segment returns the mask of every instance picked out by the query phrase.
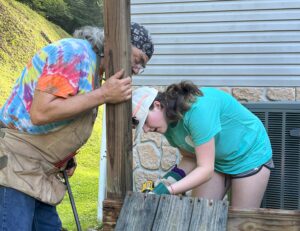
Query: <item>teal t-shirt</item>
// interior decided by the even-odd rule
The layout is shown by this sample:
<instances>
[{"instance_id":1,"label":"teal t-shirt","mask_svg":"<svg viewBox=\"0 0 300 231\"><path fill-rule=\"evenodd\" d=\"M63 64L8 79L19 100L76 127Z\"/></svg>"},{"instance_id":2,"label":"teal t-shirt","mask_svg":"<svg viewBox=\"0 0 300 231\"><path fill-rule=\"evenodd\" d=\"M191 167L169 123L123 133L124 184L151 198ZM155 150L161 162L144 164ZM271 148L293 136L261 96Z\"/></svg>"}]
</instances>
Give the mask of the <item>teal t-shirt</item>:
<instances>
[{"instance_id":1,"label":"teal t-shirt","mask_svg":"<svg viewBox=\"0 0 300 231\"><path fill-rule=\"evenodd\" d=\"M212 88L201 88L203 96L198 97L196 101L192 104L190 109L185 113L183 118L175 125L170 124L165 134L166 138L172 146L194 153L196 147L209 141L214 137L215 139L215 170L227 174L238 174L262 165L272 158L272 151L270 141L266 131L262 123L257 117L230 95L220 90Z\"/></svg>"}]
</instances>

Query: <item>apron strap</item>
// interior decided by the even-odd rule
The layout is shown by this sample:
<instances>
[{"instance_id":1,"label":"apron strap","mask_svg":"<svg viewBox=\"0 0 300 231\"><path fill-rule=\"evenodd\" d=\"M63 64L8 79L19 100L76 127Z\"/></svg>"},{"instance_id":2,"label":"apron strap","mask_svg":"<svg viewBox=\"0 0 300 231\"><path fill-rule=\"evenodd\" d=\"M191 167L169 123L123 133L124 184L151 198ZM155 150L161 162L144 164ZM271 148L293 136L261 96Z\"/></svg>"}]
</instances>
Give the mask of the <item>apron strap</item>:
<instances>
[{"instance_id":1,"label":"apron strap","mask_svg":"<svg viewBox=\"0 0 300 231\"><path fill-rule=\"evenodd\" d=\"M62 160L54 164L55 167L57 168L61 168L71 159L79 152L77 151L75 152L70 154Z\"/></svg>"}]
</instances>

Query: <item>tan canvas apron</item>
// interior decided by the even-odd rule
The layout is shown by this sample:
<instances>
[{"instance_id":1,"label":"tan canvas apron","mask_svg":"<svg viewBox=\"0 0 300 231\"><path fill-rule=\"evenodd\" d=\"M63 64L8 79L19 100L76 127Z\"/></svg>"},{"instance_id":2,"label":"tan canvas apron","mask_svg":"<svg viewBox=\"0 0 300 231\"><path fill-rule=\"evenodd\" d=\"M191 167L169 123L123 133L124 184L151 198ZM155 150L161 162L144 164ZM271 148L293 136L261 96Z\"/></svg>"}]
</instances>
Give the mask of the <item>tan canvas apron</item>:
<instances>
[{"instance_id":1,"label":"tan canvas apron","mask_svg":"<svg viewBox=\"0 0 300 231\"><path fill-rule=\"evenodd\" d=\"M87 141L91 134L97 110L95 109L82 115L70 124L65 126L57 131L42 135L32 135L15 130L4 128L0 128L0 185L10 187L25 193L39 200L49 204L56 205L63 199L66 190L65 186L58 176L59 168L54 165L60 162L66 162L70 154L74 153Z\"/></svg>"}]
</instances>

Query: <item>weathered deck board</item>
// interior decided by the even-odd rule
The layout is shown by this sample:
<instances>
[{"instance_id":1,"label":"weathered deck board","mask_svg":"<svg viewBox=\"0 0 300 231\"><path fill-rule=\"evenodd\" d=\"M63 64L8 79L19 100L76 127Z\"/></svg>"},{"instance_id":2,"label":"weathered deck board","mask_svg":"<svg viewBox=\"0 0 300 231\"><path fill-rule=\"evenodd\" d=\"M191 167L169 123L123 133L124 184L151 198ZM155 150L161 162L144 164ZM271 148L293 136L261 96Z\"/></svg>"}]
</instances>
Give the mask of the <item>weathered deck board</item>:
<instances>
[{"instance_id":1,"label":"weathered deck board","mask_svg":"<svg viewBox=\"0 0 300 231\"><path fill-rule=\"evenodd\" d=\"M140 230L146 231L151 230L160 198L153 194L132 193L128 192L126 198L125 197L124 205L122 209L116 226L115 231L142 231Z\"/></svg>"},{"instance_id":2,"label":"weathered deck board","mask_svg":"<svg viewBox=\"0 0 300 231\"><path fill-rule=\"evenodd\" d=\"M224 201L211 201L201 198L184 197L168 195L162 195L135 193L129 192L126 197L116 226L116 231L124 230L137 231L182 231L192 231L196 230L207 231L226 231L228 208L228 202Z\"/></svg>"},{"instance_id":3,"label":"weathered deck board","mask_svg":"<svg viewBox=\"0 0 300 231\"><path fill-rule=\"evenodd\" d=\"M228 216L228 226L227 224L228 231L242 231L257 230L280 231L300 231L300 210L290 210L268 209L230 209Z\"/></svg>"},{"instance_id":4,"label":"weathered deck board","mask_svg":"<svg viewBox=\"0 0 300 231\"><path fill-rule=\"evenodd\" d=\"M192 216L189 230L192 231L196 230L207 231L217 231L226 230L227 223L228 205L228 201L211 201L206 199L200 198L194 198L194 207Z\"/></svg>"},{"instance_id":5,"label":"weathered deck board","mask_svg":"<svg viewBox=\"0 0 300 231\"><path fill-rule=\"evenodd\" d=\"M193 198L186 197L172 196L164 195L160 197L160 200L153 226L153 230L158 231L187 231L189 227L190 219L192 215L193 209Z\"/></svg>"},{"instance_id":6,"label":"weathered deck board","mask_svg":"<svg viewBox=\"0 0 300 231\"><path fill-rule=\"evenodd\" d=\"M300 210L291 210L269 209L237 209L229 208L227 226L227 231L242 231L259 230L282 231L300 231ZM107 201L110 203L103 203L109 213L107 213L103 220L108 226L102 230L113 231L116 223L121 221L121 217L119 216L121 208L123 209L126 207L125 203L122 208L122 202L117 200L112 201ZM149 228L141 224L142 230L149 230ZM149 222L154 220L149 219ZM150 230L157 231L151 228ZM118 217L120 217L118 221L117 220ZM197 231L202 229L196 229ZM143 224L142 222L139 223Z\"/></svg>"}]
</instances>

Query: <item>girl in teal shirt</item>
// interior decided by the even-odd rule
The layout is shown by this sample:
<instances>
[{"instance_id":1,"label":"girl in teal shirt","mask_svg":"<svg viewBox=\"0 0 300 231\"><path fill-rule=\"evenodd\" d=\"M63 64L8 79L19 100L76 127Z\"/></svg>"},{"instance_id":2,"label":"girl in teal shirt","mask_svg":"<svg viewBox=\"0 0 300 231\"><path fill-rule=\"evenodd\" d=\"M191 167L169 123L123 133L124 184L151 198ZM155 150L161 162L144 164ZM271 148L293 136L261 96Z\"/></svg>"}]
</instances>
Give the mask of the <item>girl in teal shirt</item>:
<instances>
[{"instance_id":1,"label":"girl in teal shirt","mask_svg":"<svg viewBox=\"0 0 300 231\"><path fill-rule=\"evenodd\" d=\"M270 169L273 168L271 144L266 131L260 120L233 97L223 91L212 88L203 88L199 89L193 84L187 81L171 85L163 92L158 92L153 88L143 87L136 89L133 93L133 124L137 124L136 135L140 133L142 129L146 132L158 132L165 135L170 144L178 149L182 155L182 161L156 183L154 192L158 194L179 194L192 189L192 195L212 199L222 199L230 187L232 191L232 206L236 208L259 208L270 176Z\"/></svg>"}]
</instances>

